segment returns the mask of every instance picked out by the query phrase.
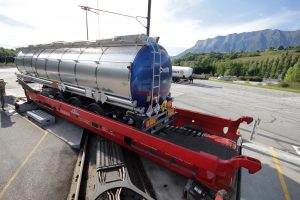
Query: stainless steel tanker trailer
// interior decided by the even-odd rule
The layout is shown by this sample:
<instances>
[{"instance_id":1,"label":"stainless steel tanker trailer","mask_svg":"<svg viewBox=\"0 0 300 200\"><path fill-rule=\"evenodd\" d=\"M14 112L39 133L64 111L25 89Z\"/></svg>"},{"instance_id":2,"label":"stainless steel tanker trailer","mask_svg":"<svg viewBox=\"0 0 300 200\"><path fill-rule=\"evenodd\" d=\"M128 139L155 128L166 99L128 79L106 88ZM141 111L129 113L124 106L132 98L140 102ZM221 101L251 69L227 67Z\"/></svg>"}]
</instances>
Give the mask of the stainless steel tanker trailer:
<instances>
[{"instance_id":1,"label":"stainless steel tanker trailer","mask_svg":"<svg viewBox=\"0 0 300 200\"><path fill-rule=\"evenodd\" d=\"M148 37L145 35L135 35L131 36L120 36L112 39L98 40L93 42L89 41L69 42L57 42L49 44L29 46L23 48L19 48L15 61L20 74L17 74L18 78L24 81L39 83L43 85L43 93L48 96L58 100L67 102L75 106L82 107L99 114L104 115L151 132L156 131L168 124L172 122L176 114L172 105L172 99L170 93L170 89L172 77L172 68L170 58L165 49L157 43L159 39Z\"/></svg>"},{"instance_id":2,"label":"stainless steel tanker trailer","mask_svg":"<svg viewBox=\"0 0 300 200\"><path fill-rule=\"evenodd\" d=\"M173 82L179 82L181 80L191 80L193 75L193 68L184 66L172 66L172 78Z\"/></svg>"}]
</instances>

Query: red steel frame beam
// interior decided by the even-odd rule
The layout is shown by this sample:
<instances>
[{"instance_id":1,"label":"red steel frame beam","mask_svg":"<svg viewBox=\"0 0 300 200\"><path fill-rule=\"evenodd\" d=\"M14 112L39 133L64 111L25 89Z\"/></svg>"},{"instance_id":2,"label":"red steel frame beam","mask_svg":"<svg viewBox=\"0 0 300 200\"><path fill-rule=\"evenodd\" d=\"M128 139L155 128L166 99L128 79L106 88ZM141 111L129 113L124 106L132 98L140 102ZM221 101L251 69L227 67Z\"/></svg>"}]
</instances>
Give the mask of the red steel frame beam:
<instances>
[{"instance_id":1,"label":"red steel frame beam","mask_svg":"<svg viewBox=\"0 0 300 200\"><path fill-rule=\"evenodd\" d=\"M76 124L113 141L133 151L158 163L189 178L195 179L214 191L224 189L230 193L232 191L235 180L235 175L240 166L248 169L249 173L255 173L261 169L261 164L259 160L244 156L237 156L227 160L223 160L210 154L203 152L196 152L140 131L131 126L119 122L87 111L59 101L46 97L35 91L24 89L28 99L33 101L38 104L41 108L45 109ZM172 125L181 126L185 123L190 121L197 125L202 125L205 132L230 139L236 142L237 136L236 134L239 124L244 121L250 123L253 118L246 117L242 117L236 120L232 120L190 111L177 108L178 116ZM227 135L223 133L223 127L228 127Z\"/></svg>"},{"instance_id":2,"label":"red steel frame beam","mask_svg":"<svg viewBox=\"0 0 300 200\"><path fill-rule=\"evenodd\" d=\"M245 122L248 124L252 122L254 118L247 116L242 116L239 118L235 120L228 119L207 114L200 113L187 110L179 108L176 108L176 110L179 114L178 115L173 123L175 126L179 126L180 127L185 125L183 124L189 124L197 127L198 126L203 127L203 131L206 133L219 136L225 138L229 139L236 142L239 137L239 134L237 133L240 123ZM225 134L224 132L224 128L227 128L227 132Z\"/></svg>"}]
</instances>

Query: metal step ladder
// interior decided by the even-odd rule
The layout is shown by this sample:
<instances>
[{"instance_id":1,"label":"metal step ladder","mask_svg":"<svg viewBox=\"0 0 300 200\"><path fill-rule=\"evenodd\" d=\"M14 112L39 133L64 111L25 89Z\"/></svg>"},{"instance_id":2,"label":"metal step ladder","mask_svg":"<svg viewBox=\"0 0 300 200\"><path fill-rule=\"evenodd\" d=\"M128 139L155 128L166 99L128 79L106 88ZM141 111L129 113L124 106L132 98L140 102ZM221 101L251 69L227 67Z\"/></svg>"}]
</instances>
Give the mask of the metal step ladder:
<instances>
[{"instance_id":1,"label":"metal step ladder","mask_svg":"<svg viewBox=\"0 0 300 200\"><path fill-rule=\"evenodd\" d=\"M152 45L153 51L153 62L152 66L153 70L152 90L151 95L151 107L153 107L154 102L159 102L160 94L161 75L162 63L162 51L156 43L155 44L157 45ZM156 96L155 94L155 90L156 88L158 92ZM158 83L157 85L156 83L156 79ZM154 47L156 46L156 48Z\"/></svg>"}]
</instances>

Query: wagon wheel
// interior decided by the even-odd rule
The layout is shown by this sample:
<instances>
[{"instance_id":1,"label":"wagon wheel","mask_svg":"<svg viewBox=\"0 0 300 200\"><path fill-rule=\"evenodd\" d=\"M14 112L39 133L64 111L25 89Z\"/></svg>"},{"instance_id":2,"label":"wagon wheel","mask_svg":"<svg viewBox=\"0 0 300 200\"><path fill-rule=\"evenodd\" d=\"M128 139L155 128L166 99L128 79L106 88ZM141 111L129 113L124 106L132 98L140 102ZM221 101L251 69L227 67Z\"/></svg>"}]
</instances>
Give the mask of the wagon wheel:
<instances>
[{"instance_id":1,"label":"wagon wheel","mask_svg":"<svg viewBox=\"0 0 300 200\"><path fill-rule=\"evenodd\" d=\"M91 103L88 107L88 110L92 112L100 115L104 115L104 113L105 115L104 110L100 107L101 106L95 103Z\"/></svg>"},{"instance_id":2,"label":"wagon wheel","mask_svg":"<svg viewBox=\"0 0 300 200\"><path fill-rule=\"evenodd\" d=\"M78 97L73 97L69 99L68 102L72 105L76 107L82 107L82 103Z\"/></svg>"},{"instance_id":3,"label":"wagon wheel","mask_svg":"<svg viewBox=\"0 0 300 200\"><path fill-rule=\"evenodd\" d=\"M55 99L62 102L66 102L66 100L62 94L61 92L57 92L54 96L54 100Z\"/></svg>"}]
</instances>

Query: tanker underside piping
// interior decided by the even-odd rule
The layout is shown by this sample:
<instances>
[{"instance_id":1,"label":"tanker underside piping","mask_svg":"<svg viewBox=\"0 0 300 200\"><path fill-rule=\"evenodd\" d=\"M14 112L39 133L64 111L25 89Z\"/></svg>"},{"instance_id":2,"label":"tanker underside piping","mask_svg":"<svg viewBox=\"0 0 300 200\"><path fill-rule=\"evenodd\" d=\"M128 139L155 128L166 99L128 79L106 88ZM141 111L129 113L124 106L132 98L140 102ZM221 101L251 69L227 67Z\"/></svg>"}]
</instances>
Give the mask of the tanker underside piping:
<instances>
[{"instance_id":1,"label":"tanker underside piping","mask_svg":"<svg viewBox=\"0 0 300 200\"><path fill-rule=\"evenodd\" d=\"M105 102L114 105L119 106L126 109L137 111L141 113L142 109L136 107L136 102L130 100L130 99L122 97L119 97L115 95L112 95L106 92L99 90L88 88L84 88L75 86L67 83L61 82L59 83L60 87L60 90L63 91L71 92L72 93L90 98L92 98L86 95L86 90L88 90L92 91L92 95L93 94L97 93L104 94L107 98ZM23 80L30 81L48 86L53 88L52 84L54 83L51 80L47 79L39 78L27 75L21 74L16 74L18 78Z\"/></svg>"}]
</instances>

